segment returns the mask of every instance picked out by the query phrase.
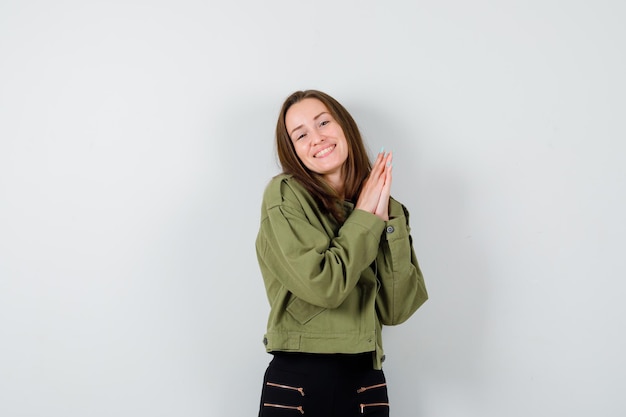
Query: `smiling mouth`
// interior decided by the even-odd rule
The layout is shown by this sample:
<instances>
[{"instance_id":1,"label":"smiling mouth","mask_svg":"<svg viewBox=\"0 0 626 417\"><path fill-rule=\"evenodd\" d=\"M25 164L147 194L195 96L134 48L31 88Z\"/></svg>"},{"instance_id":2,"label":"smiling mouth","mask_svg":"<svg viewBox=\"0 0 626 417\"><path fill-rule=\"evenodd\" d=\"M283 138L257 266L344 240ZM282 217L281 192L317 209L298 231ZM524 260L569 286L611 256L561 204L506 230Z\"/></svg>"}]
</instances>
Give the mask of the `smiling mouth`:
<instances>
[{"instance_id":1,"label":"smiling mouth","mask_svg":"<svg viewBox=\"0 0 626 417\"><path fill-rule=\"evenodd\" d=\"M325 156L334 150L336 145L332 145L334 146L329 146L329 147L322 150L314 155L315 158L320 158Z\"/></svg>"}]
</instances>

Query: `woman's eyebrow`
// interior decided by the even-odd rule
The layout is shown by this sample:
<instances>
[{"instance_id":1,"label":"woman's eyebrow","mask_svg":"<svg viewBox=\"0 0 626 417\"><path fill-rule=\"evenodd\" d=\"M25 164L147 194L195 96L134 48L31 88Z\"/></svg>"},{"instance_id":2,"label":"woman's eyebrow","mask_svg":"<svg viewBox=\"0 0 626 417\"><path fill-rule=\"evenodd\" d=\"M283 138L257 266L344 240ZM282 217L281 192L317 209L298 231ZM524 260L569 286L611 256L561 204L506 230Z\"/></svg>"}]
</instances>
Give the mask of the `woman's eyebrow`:
<instances>
[{"instance_id":1,"label":"woman's eyebrow","mask_svg":"<svg viewBox=\"0 0 626 417\"><path fill-rule=\"evenodd\" d=\"M293 130L289 133L291 137L296 130L297 130L303 127L303 125L302 124L292 129ZM323 115L329 113L326 111L324 111L315 116L313 120L316 120Z\"/></svg>"},{"instance_id":2,"label":"woman's eyebrow","mask_svg":"<svg viewBox=\"0 0 626 417\"><path fill-rule=\"evenodd\" d=\"M314 120L316 120L320 117L325 114L328 114L328 112L324 111L322 112L316 116L315 115Z\"/></svg>"}]
</instances>

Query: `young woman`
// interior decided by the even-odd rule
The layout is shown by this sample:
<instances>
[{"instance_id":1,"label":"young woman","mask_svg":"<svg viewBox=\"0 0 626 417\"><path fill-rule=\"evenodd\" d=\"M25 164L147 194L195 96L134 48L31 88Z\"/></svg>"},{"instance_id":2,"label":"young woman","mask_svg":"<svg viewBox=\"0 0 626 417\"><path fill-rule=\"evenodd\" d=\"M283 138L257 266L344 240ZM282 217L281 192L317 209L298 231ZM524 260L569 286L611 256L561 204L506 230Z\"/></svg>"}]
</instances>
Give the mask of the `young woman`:
<instances>
[{"instance_id":1,"label":"young woman","mask_svg":"<svg viewBox=\"0 0 626 417\"><path fill-rule=\"evenodd\" d=\"M256 242L257 255L271 308L264 345L273 356L264 377L259 417L308 415L313 417L390 416L385 378L382 369L384 359L381 333L382 325L394 325L406 321L428 298L424 282L413 248L406 207L390 197L392 178L392 155L381 150L371 166L356 123L344 107L329 95L319 91L309 90L294 92L284 103L278 119L276 133L277 149L283 172L270 181L263 196L260 228Z\"/></svg>"}]
</instances>

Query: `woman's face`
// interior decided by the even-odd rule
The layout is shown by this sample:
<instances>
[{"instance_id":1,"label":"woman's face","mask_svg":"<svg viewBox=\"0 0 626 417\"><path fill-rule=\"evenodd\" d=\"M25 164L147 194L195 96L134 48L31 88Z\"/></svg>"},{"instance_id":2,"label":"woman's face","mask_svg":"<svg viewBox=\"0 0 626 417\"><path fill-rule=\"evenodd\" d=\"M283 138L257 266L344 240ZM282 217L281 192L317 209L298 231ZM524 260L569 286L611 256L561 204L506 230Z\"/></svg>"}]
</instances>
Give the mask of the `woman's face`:
<instances>
[{"instance_id":1,"label":"woman's face","mask_svg":"<svg viewBox=\"0 0 626 417\"><path fill-rule=\"evenodd\" d=\"M342 167L348 156L348 145L343 131L339 124L332 116L326 107L320 100L313 98L306 98L292 105L288 110L285 117L285 124L298 157L308 169L323 176L326 181L337 190L341 190L343 186Z\"/></svg>"}]
</instances>

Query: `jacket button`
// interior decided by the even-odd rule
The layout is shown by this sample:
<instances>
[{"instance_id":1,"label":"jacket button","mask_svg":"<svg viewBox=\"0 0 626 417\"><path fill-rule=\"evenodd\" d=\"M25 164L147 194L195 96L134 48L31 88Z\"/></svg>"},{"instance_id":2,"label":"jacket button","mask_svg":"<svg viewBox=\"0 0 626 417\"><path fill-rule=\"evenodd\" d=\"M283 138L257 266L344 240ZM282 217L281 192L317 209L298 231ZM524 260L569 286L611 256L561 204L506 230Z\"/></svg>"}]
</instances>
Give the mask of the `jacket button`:
<instances>
[{"instance_id":1,"label":"jacket button","mask_svg":"<svg viewBox=\"0 0 626 417\"><path fill-rule=\"evenodd\" d=\"M393 233L395 229L394 228L393 226L389 226L386 228L386 232L389 233Z\"/></svg>"},{"instance_id":2,"label":"jacket button","mask_svg":"<svg viewBox=\"0 0 626 417\"><path fill-rule=\"evenodd\" d=\"M268 341L267 337L265 337L264 336L263 343L266 347L268 345Z\"/></svg>"}]
</instances>

